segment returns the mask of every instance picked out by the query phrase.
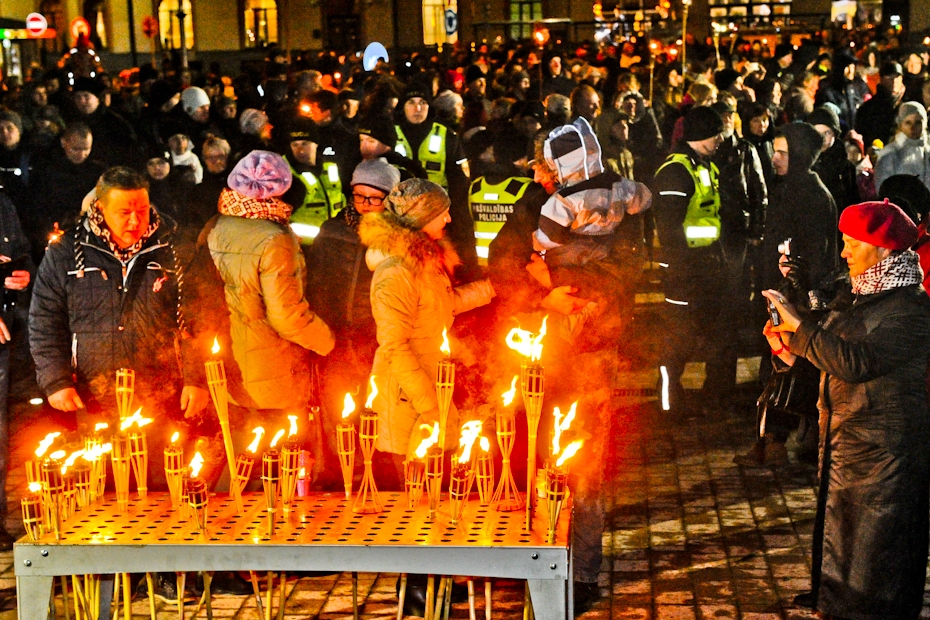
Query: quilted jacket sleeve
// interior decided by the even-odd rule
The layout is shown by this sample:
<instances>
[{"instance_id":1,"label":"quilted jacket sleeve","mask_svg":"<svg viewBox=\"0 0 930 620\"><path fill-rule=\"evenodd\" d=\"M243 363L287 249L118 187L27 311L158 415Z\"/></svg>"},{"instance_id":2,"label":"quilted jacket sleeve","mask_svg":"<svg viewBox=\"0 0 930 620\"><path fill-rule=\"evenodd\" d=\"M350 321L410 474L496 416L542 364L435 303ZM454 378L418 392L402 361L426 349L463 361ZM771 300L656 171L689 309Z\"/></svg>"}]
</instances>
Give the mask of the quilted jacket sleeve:
<instances>
[{"instance_id":1,"label":"quilted jacket sleeve","mask_svg":"<svg viewBox=\"0 0 930 620\"><path fill-rule=\"evenodd\" d=\"M69 312L65 283L69 267L68 258L72 247L61 242L49 248L37 272L29 314L29 341L36 368L38 384L47 396L63 389L74 386L71 370L71 344L72 336L69 325Z\"/></svg>"},{"instance_id":2,"label":"quilted jacket sleeve","mask_svg":"<svg viewBox=\"0 0 930 620\"><path fill-rule=\"evenodd\" d=\"M284 339L325 356L333 349L335 342L331 330L321 318L312 311L304 294L302 258L296 239L288 234L282 234L274 237L268 244L261 257L259 267L261 292L266 308L267 319L272 328Z\"/></svg>"},{"instance_id":3,"label":"quilted jacket sleeve","mask_svg":"<svg viewBox=\"0 0 930 620\"><path fill-rule=\"evenodd\" d=\"M438 406L434 382L429 372L422 367L410 344L415 328L414 324L419 298L416 282L413 275L399 263L381 266L374 274L371 292L372 310L377 326L377 339L382 353L391 365L392 374L416 411L421 414L431 411Z\"/></svg>"}]
</instances>

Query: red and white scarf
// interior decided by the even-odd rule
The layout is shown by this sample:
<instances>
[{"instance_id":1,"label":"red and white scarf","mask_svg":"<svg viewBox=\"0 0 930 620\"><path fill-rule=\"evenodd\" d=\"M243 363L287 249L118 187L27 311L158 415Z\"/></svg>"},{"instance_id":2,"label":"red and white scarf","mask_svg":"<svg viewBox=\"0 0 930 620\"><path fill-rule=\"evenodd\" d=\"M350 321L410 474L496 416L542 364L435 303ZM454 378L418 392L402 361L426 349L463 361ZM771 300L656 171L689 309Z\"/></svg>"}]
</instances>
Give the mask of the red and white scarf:
<instances>
[{"instance_id":1,"label":"red and white scarf","mask_svg":"<svg viewBox=\"0 0 930 620\"><path fill-rule=\"evenodd\" d=\"M90 231L105 241L114 255L123 263L128 262L136 253L140 251L145 243L157 230L161 222L157 212L154 208L150 208L150 224L139 240L124 249L116 244L108 227L105 222L104 216L98 202L88 212L87 219Z\"/></svg>"},{"instance_id":2,"label":"red and white scarf","mask_svg":"<svg viewBox=\"0 0 930 620\"><path fill-rule=\"evenodd\" d=\"M897 288L921 283L924 279L917 254L910 250L902 252L894 253L865 271L859 276L851 277L852 289L856 295L870 295Z\"/></svg>"},{"instance_id":3,"label":"red and white scarf","mask_svg":"<svg viewBox=\"0 0 930 620\"><path fill-rule=\"evenodd\" d=\"M272 197L262 199L249 197L239 192L227 188L222 191L217 208L221 214L240 217L273 221L286 226L292 211L292 207L278 198Z\"/></svg>"}]
</instances>

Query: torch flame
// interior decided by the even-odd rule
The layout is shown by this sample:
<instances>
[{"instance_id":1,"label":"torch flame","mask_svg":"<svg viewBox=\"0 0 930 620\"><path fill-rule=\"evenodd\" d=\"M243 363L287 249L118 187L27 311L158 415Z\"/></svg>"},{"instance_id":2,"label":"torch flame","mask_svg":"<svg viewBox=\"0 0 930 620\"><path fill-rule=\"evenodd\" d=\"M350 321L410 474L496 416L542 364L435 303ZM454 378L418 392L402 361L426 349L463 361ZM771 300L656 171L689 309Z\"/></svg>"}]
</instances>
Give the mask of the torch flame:
<instances>
[{"instance_id":1,"label":"torch flame","mask_svg":"<svg viewBox=\"0 0 930 620\"><path fill-rule=\"evenodd\" d=\"M298 477L300 479L304 479L306 476L306 468L304 467L299 468Z\"/></svg>"},{"instance_id":2,"label":"torch flame","mask_svg":"<svg viewBox=\"0 0 930 620\"><path fill-rule=\"evenodd\" d=\"M172 444L176 443L179 439L180 435L178 431L175 431L172 436L170 442Z\"/></svg>"},{"instance_id":3,"label":"torch flame","mask_svg":"<svg viewBox=\"0 0 930 620\"><path fill-rule=\"evenodd\" d=\"M92 462L100 459L102 455L112 450L112 443L108 443L101 445L94 445L83 454L82 458L87 461Z\"/></svg>"},{"instance_id":4,"label":"torch flame","mask_svg":"<svg viewBox=\"0 0 930 620\"><path fill-rule=\"evenodd\" d=\"M253 454L256 453L261 439L265 433L264 427L259 426L252 431L255 435L255 437L251 444L248 446L247 450Z\"/></svg>"},{"instance_id":5,"label":"torch flame","mask_svg":"<svg viewBox=\"0 0 930 620\"><path fill-rule=\"evenodd\" d=\"M288 433L288 437L292 437L296 435L298 431L297 422L297 415L287 415L288 419L290 422L290 427Z\"/></svg>"},{"instance_id":6,"label":"torch flame","mask_svg":"<svg viewBox=\"0 0 930 620\"><path fill-rule=\"evenodd\" d=\"M567 446L557 461L555 466L560 467L570 458L574 456L583 445L583 440L575 440Z\"/></svg>"},{"instance_id":7,"label":"torch flame","mask_svg":"<svg viewBox=\"0 0 930 620\"><path fill-rule=\"evenodd\" d=\"M35 453L36 456L41 458L46 452L52 444L56 438L62 434L59 432L48 433L44 439L40 441L39 446L36 450Z\"/></svg>"},{"instance_id":8,"label":"torch flame","mask_svg":"<svg viewBox=\"0 0 930 620\"><path fill-rule=\"evenodd\" d=\"M470 421L463 424L460 437L459 444L463 449L462 453L459 459L459 463L467 463L470 459L472 447L481 433L482 425L482 421Z\"/></svg>"},{"instance_id":9,"label":"torch flame","mask_svg":"<svg viewBox=\"0 0 930 620\"><path fill-rule=\"evenodd\" d=\"M442 333L442 337L443 341L440 347L440 351L447 356L451 356L451 349L450 347L446 328L444 328Z\"/></svg>"},{"instance_id":10,"label":"torch flame","mask_svg":"<svg viewBox=\"0 0 930 620\"><path fill-rule=\"evenodd\" d=\"M564 431L568 430L575 417L578 404L576 400L571 406L567 414L565 414L564 419L559 407L555 407L553 413L555 420L553 429L552 452L553 456L559 455L560 449L560 441L561 435Z\"/></svg>"},{"instance_id":11,"label":"torch flame","mask_svg":"<svg viewBox=\"0 0 930 620\"><path fill-rule=\"evenodd\" d=\"M50 454L50 459L55 460L60 460L66 456L66 451L64 450L59 450Z\"/></svg>"},{"instance_id":12,"label":"torch flame","mask_svg":"<svg viewBox=\"0 0 930 620\"><path fill-rule=\"evenodd\" d=\"M198 476L204 463L204 459L198 450L192 459L190 465L191 473L191 477L193 478Z\"/></svg>"},{"instance_id":13,"label":"torch flame","mask_svg":"<svg viewBox=\"0 0 930 620\"><path fill-rule=\"evenodd\" d=\"M515 397L516 393L516 384L519 377L515 375L512 380L510 389L502 395L503 405L506 407L510 405L513 401Z\"/></svg>"},{"instance_id":14,"label":"torch flame","mask_svg":"<svg viewBox=\"0 0 930 620\"><path fill-rule=\"evenodd\" d=\"M103 430L107 429L109 425L105 422L103 422L95 424L94 431L96 433L102 430Z\"/></svg>"},{"instance_id":15,"label":"torch flame","mask_svg":"<svg viewBox=\"0 0 930 620\"><path fill-rule=\"evenodd\" d=\"M140 407L130 416L121 422L120 428L121 432L127 430L135 424L140 428L153 422L153 418L144 418L141 414L142 408Z\"/></svg>"},{"instance_id":16,"label":"torch flame","mask_svg":"<svg viewBox=\"0 0 930 620\"><path fill-rule=\"evenodd\" d=\"M344 400L344 407L341 416L343 420L347 419L355 410L356 407L353 399L350 393L346 393Z\"/></svg>"},{"instance_id":17,"label":"torch flame","mask_svg":"<svg viewBox=\"0 0 930 620\"><path fill-rule=\"evenodd\" d=\"M376 376L372 375L369 380L370 386L371 388L370 393L366 402L366 409L370 410L375 399L378 393L378 389L375 380Z\"/></svg>"},{"instance_id":18,"label":"torch flame","mask_svg":"<svg viewBox=\"0 0 930 620\"><path fill-rule=\"evenodd\" d=\"M31 482L33 483L29 483L28 488L31 493L39 493L42 489L42 484L39 482Z\"/></svg>"},{"instance_id":19,"label":"torch flame","mask_svg":"<svg viewBox=\"0 0 930 620\"><path fill-rule=\"evenodd\" d=\"M538 361L541 357L543 348L542 341L547 332L547 327L546 327L548 316L545 316L542 322L540 330L537 334L518 328L511 329L506 338L506 343L508 347L518 352L532 361Z\"/></svg>"},{"instance_id":20,"label":"torch flame","mask_svg":"<svg viewBox=\"0 0 930 620\"><path fill-rule=\"evenodd\" d=\"M211 353L214 355L218 354L221 351L220 346L218 342L218 338L215 336L213 344L211 349Z\"/></svg>"},{"instance_id":21,"label":"torch flame","mask_svg":"<svg viewBox=\"0 0 930 620\"><path fill-rule=\"evenodd\" d=\"M66 474L67 470L74 465L75 461L85 453L85 450L82 449L74 452L66 459L61 468L61 473L62 475Z\"/></svg>"},{"instance_id":22,"label":"torch flame","mask_svg":"<svg viewBox=\"0 0 930 620\"><path fill-rule=\"evenodd\" d=\"M490 448L490 443L487 437L482 436L479 440L479 444L483 452L489 452Z\"/></svg>"},{"instance_id":23,"label":"torch flame","mask_svg":"<svg viewBox=\"0 0 930 620\"><path fill-rule=\"evenodd\" d=\"M270 444L270 448L275 448L277 443L285 433L284 429L279 429L281 430L277 431L272 440Z\"/></svg>"},{"instance_id":24,"label":"torch flame","mask_svg":"<svg viewBox=\"0 0 930 620\"><path fill-rule=\"evenodd\" d=\"M425 430L425 431L430 432L429 436L423 439L415 451L416 457L420 459L424 458L429 448L438 443L439 437L439 422L434 422L431 430L428 424L421 424L420 427L421 431Z\"/></svg>"}]
</instances>

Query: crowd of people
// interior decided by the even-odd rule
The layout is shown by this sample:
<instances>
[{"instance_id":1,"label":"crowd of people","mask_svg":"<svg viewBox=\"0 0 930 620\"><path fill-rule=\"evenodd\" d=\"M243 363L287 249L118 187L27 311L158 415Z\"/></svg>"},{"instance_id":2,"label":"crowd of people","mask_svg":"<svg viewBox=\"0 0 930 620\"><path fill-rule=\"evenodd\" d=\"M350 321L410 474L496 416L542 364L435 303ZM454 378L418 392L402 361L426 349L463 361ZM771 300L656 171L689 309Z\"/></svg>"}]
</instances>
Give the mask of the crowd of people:
<instances>
[{"instance_id":1,"label":"crowd of people","mask_svg":"<svg viewBox=\"0 0 930 620\"><path fill-rule=\"evenodd\" d=\"M603 452L611 430L612 390L632 322L636 285L648 264L661 265L665 304L659 367L660 406L678 420L732 406L741 328L765 324L763 297L770 303L758 442L736 462L750 467L787 464L789 436L797 428L797 457L820 459L822 476L811 595L798 601L838 618L918 617L927 557L928 504L926 371L928 303L921 287L930 256L924 229L930 208L930 144L927 136L930 66L927 50L808 41L734 45L728 59L697 45L686 68L663 53L651 73L632 45L564 50L518 45L409 56L364 72L353 56L324 55L302 67L273 62L230 79L216 67L205 73L141 71L68 78L59 69L36 73L21 88L8 90L0 113L0 263L5 278L0 340L0 386L9 391L10 355L33 359L39 387L53 409L74 414L73 428L113 417L114 371L135 369L137 400L167 422L185 427L190 441L218 432L208 407L203 365L216 338L229 375L235 441L245 447L249 427L297 413L306 421L317 489L341 488L334 430L348 392L361 400L373 376L380 427L375 464L379 489L403 489L404 466L440 415L434 379L447 331L462 367L444 448L454 452L459 420L493 417L489 394L504 393L519 362L503 343L512 326L546 332L547 406L580 401L577 434L586 438L588 457L574 467L574 571L576 611L595 601L601 560ZM698 394L687 395L680 382L687 361L707 361L707 382ZM215 441L200 441L215 482L225 463ZM152 489L160 485L159 438L150 434ZM408 584L407 611L418 611L425 587L414 578Z\"/></svg>"}]
</instances>

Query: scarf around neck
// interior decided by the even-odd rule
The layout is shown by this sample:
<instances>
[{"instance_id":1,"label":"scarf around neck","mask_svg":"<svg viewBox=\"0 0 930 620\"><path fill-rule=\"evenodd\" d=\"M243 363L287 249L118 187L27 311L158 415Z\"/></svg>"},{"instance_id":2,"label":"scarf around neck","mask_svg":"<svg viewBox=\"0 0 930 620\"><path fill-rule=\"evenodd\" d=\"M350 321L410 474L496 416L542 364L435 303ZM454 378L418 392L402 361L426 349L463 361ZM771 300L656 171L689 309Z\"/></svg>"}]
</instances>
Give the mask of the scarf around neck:
<instances>
[{"instance_id":1,"label":"scarf around neck","mask_svg":"<svg viewBox=\"0 0 930 620\"><path fill-rule=\"evenodd\" d=\"M262 198L252 198L232 189L226 188L221 193L218 206L218 210L221 214L252 219L269 220L283 225L287 225L292 211L292 207L276 197Z\"/></svg>"},{"instance_id":2,"label":"scarf around neck","mask_svg":"<svg viewBox=\"0 0 930 620\"><path fill-rule=\"evenodd\" d=\"M918 255L910 250L894 253L868 269L859 276L851 277L852 291L858 295L871 295L897 288L921 283L923 279L923 274L920 267Z\"/></svg>"},{"instance_id":3,"label":"scarf around neck","mask_svg":"<svg viewBox=\"0 0 930 620\"><path fill-rule=\"evenodd\" d=\"M105 241L111 251L121 262L126 263L137 253L141 250L146 241L156 232L161 223L159 215L154 208L150 208L150 224L139 240L130 246L123 248L119 247L113 238L112 233L106 224L100 205L96 204L88 211L87 220L91 232Z\"/></svg>"}]
</instances>

